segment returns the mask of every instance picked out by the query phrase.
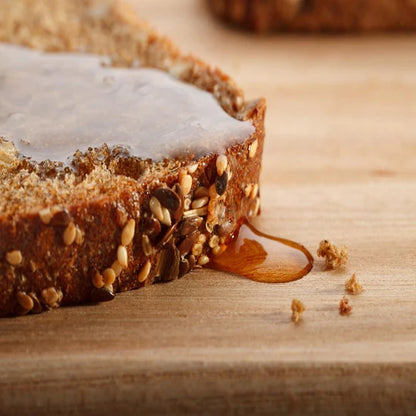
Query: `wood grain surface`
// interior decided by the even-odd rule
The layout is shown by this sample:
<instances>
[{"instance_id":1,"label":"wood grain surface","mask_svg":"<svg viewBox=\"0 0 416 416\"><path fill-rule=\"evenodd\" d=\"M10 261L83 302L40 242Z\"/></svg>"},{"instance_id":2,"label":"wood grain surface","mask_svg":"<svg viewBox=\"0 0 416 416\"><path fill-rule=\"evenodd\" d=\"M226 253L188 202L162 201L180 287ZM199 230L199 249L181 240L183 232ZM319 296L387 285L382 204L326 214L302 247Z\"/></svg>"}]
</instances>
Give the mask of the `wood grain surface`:
<instances>
[{"instance_id":1,"label":"wood grain surface","mask_svg":"<svg viewBox=\"0 0 416 416\"><path fill-rule=\"evenodd\" d=\"M283 36L258 37L230 30L214 20L200 0L136 0L137 11L179 44L186 51L190 51L230 73L252 99L261 95L268 99L267 137L262 178L262 214L256 223L259 229L301 242L314 252L323 237L350 248L350 264L344 271L326 272L318 259L313 270L306 278L287 284L261 284L221 272L198 270L180 280L118 295L113 302L96 306L66 308L39 315L0 320L0 415L72 414L77 415L171 414L416 415L416 35L327 37ZM348 317L339 316L338 305L344 293L344 282L354 271L364 286L364 294L350 297L354 312ZM291 321L290 303L294 296L306 304L303 322L296 327Z\"/></svg>"}]
</instances>

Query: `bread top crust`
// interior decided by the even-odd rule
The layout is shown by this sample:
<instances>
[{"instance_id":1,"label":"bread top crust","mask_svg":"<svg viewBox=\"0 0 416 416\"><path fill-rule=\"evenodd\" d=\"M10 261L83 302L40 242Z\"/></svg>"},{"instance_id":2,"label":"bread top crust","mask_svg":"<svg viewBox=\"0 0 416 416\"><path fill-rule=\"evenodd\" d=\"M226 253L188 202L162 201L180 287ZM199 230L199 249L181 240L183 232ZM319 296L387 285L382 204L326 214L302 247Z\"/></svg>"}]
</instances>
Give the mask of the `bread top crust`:
<instances>
[{"instance_id":1,"label":"bread top crust","mask_svg":"<svg viewBox=\"0 0 416 416\"><path fill-rule=\"evenodd\" d=\"M135 11L123 1L95 0L1 0L0 27L0 41L26 46L40 50L60 52L67 51L84 52L109 56L113 66L129 67L139 60L142 66L161 69L181 80L211 93L227 113L239 120L250 120L258 129L263 120L255 119L264 110L264 100L245 102L242 92L230 78L217 69L213 69L203 62L191 56L183 56L170 40L157 34L149 25L137 19ZM84 204L86 200L113 198L121 192L140 192L140 187L179 169L194 159L193 154L155 163L138 155L130 155L120 148L110 149L106 146L77 153L70 168L51 162L36 163L20 157L11 142L0 139L0 224L38 211L44 207L54 205L72 206Z\"/></svg>"}]
</instances>

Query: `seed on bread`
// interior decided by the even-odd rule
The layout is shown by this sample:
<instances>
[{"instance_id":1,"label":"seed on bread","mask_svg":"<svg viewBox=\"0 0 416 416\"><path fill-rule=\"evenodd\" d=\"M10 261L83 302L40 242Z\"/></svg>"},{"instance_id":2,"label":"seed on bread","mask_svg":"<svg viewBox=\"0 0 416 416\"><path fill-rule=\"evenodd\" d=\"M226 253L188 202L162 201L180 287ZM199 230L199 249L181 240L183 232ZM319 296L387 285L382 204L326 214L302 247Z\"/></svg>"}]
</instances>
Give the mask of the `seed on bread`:
<instances>
[{"instance_id":1,"label":"seed on bread","mask_svg":"<svg viewBox=\"0 0 416 416\"><path fill-rule=\"evenodd\" d=\"M22 254L20 250L13 250L6 253L6 260L10 265L15 266L16 266L22 263L23 259L23 258Z\"/></svg>"},{"instance_id":2,"label":"seed on bread","mask_svg":"<svg viewBox=\"0 0 416 416\"><path fill-rule=\"evenodd\" d=\"M92 283L94 287L99 288L103 287L104 285L103 277L101 273L97 271L96 271L94 275L92 277Z\"/></svg>"},{"instance_id":3,"label":"seed on bread","mask_svg":"<svg viewBox=\"0 0 416 416\"><path fill-rule=\"evenodd\" d=\"M162 206L159 200L154 196L152 196L149 201L149 207L154 216L161 222L163 223L164 217L164 212L163 214Z\"/></svg>"},{"instance_id":4,"label":"seed on bread","mask_svg":"<svg viewBox=\"0 0 416 416\"><path fill-rule=\"evenodd\" d=\"M198 264L202 266L208 263L209 262L209 258L208 256L203 254L203 255L200 256L198 260Z\"/></svg>"},{"instance_id":5,"label":"seed on bread","mask_svg":"<svg viewBox=\"0 0 416 416\"><path fill-rule=\"evenodd\" d=\"M201 216L201 217L206 216L208 212L208 208L207 206L203 206L203 207L195 209L192 209L184 212L184 218L194 217Z\"/></svg>"},{"instance_id":6,"label":"seed on bread","mask_svg":"<svg viewBox=\"0 0 416 416\"><path fill-rule=\"evenodd\" d=\"M259 187L257 183L253 185L250 195L250 199L252 199L256 198L258 193Z\"/></svg>"},{"instance_id":7,"label":"seed on bread","mask_svg":"<svg viewBox=\"0 0 416 416\"><path fill-rule=\"evenodd\" d=\"M215 234L211 236L209 240L209 247L213 248L219 245L219 237Z\"/></svg>"},{"instance_id":8,"label":"seed on bread","mask_svg":"<svg viewBox=\"0 0 416 416\"><path fill-rule=\"evenodd\" d=\"M54 287L50 287L45 289L42 291L42 297L46 305L52 307L56 305L59 299L59 295L57 291Z\"/></svg>"},{"instance_id":9,"label":"seed on bread","mask_svg":"<svg viewBox=\"0 0 416 416\"><path fill-rule=\"evenodd\" d=\"M32 298L24 292L20 291L17 294L17 300L20 306L26 311L31 311L34 306L34 302Z\"/></svg>"},{"instance_id":10,"label":"seed on bread","mask_svg":"<svg viewBox=\"0 0 416 416\"><path fill-rule=\"evenodd\" d=\"M161 221L161 223L169 227L173 224L172 223L170 212L167 208L163 207L162 208L163 218Z\"/></svg>"},{"instance_id":11,"label":"seed on bread","mask_svg":"<svg viewBox=\"0 0 416 416\"><path fill-rule=\"evenodd\" d=\"M122 270L122 267L118 261L119 260L115 260L112 264L111 267L114 271L115 272L115 276L117 277L121 274Z\"/></svg>"},{"instance_id":12,"label":"seed on bread","mask_svg":"<svg viewBox=\"0 0 416 416\"><path fill-rule=\"evenodd\" d=\"M49 224L52 218L52 215L50 207L48 207L39 211L38 214L42 223L47 224Z\"/></svg>"},{"instance_id":13,"label":"seed on bread","mask_svg":"<svg viewBox=\"0 0 416 416\"><path fill-rule=\"evenodd\" d=\"M188 168L188 172L191 174L195 173L198 168L198 163L194 163L196 164L189 165Z\"/></svg>"},{"instance_id":14,"label":"seed on bread","mask_svg":"<svg viewBox=\"0 0 416 416\"><path fill-rule=\"evenodd\" d=\"M173 212L174 212L179 208L180 202L180 198L178 194L172 190L168 188L159 188L153 191L153 196L157 198L163 207L167 208L168 209Z\"/></svg>"},{"instance_id":15,"label":"seed on bread","mask_svg":"<svg viewBox=\"0 0 416 416\"><path fill-rule=\"evenodd\" d=\"M114 270L112 268L108 268L104 270L102 274L104 286L108 288L109 286L113 284L116 278L116 274Z\"/></svg>"},{"instance_id":16,"label":"seed on bread","mask_svg":"<svg viewBox=\"0 0 416 416\"><path fill-rule=\"evenodd\" d=\"M121 243L123 246L127 246L130 244L134 237L135 231L135 220L133 219L129 219L131 220L128 220L122 231L121 238Z\"/></svg>"},{"instance_id":17,"label":"seed on bread","mask_svg":"<svg viewBox=\"0 0 416 416\"><path fill-rule=\"evenodd\" d=\"M148 278L151 268L151 261L149 260L148 259L144 265L143 265L138 274L138 280L141 284L142 283Z\"/></svg>"},{"instance_id":18,"label":"seed on bread","mask_svg":"<svg viewBox=\"0 0 416 416\"><path fill-rule=\"evenodd\" d=\"M246 198L249 198L250 197L253 185L251 184L247 184L244 189L244 193Z\"/></svg>"},{"instance_id":19,"label":"seed on bread","mask_svg":"<svg viewBox=\"0 0 416 416\"><path fill-rule=\"evenodd\" d=\"M63 241L66 246L71 245L75 241L76 235L76 228L74 223L72 222L70 222L65 229L63 235Z\"/></svg>"},{"instance_id":20,"label":"seed on bread","mask_svg":"<svg viewBox=\"0 0 416 416\"><path fill-rule=\"evenodd\" d=\"M154 251L153 247L148 236L149 235L143 234L142 237L142 249L145 256L148 257L152 255Z\"/></svg>"},{"instance_id":21,"label":"seed on bread","mask_svg":"<svg viewBox=\"0 0 416 416\"><path fill-rule=\"evenodd\" d=\"M216 160L216 167L217 173L220 177L222 175L227 168L228 164L228 160L226 155L222 154L218 156Z\"/></svg>"},{"instance_id":22,"label":"seed on bread","mask_svg":"<svg viewBox=\"0 0 416 416\"><path fill-rule=\"evenodd\" d=\"M128 255L126 247L122 245L120 245L117 250L117 259L122 268L125 269L128 267Z\"/></svg>"},{"instance_id":23,"label":"seed on bread","mask_svg":"<svg viewBox=\"0 0 416 416\"><path fill-rule=\"evenodd\" d=\"M75 243L78 245L82 245L84 241L84 236L81 230L76 225L76 230Z\"/></svg>"},{"instance_id":24,"label":"seed on bread","mask_svg":"<svg viewBox=\"0 0 416 416\"><path fill-rule=\"evenodd\" d=\"M209 192L207 188L203 186L199 186L195 191L193 195L194 200L195 199L199 199L200 198L209 196Z\"/></svg>"},{"instance_id":25,"label":"seed on bread","mask_svg":"<svg viewBox=\"0 0 416 416\"><path fill-rule=\"evenodd\" d=\"M207 205L209 201L208 195L203 197L199 198L192 201L191 207L194 209L198 209L203 207Z\"/></svg>"},{"instance_id":26,"label":"seed on bread","mask_svg":"<svg viewBox=\"0 0 416 416\"><path fill-rule=\"evenodd\" d=\"M221 176L217 176L215 180L215 189L217 194L221 196L222 195L224 194L227 188L228 182L228 173L225 171Z\"/></svg>"},{"instance_id":27,"label":"seed on bread","mask_svg":"<svg viewBox=\"0 0 416 416\"><path fill-rule=\"evenodd\" d=\"M258 142L256 138L251 144L249 148L249 158L253 158L256 154L258 146Z\"/></svg>"},{"instance_id":28,"label":"seed on bread","mask_svg":"<svg viewBox=\"0 0 416 416\"><path fill-rule=\"evenodd\" d=\"M197 257L201 255L203 248L202 244L198 243L197 243L193 245L192 250L192 254Z\"/></svg>"}]
</instances>

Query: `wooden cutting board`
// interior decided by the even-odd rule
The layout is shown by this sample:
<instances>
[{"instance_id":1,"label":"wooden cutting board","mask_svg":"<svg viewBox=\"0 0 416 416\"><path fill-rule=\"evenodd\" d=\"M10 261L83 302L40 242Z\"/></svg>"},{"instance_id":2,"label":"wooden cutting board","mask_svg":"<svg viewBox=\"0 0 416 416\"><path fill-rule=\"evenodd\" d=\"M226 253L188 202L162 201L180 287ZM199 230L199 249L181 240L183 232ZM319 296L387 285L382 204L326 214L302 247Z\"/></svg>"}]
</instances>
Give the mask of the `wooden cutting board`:
<instances>
[{"instance_id":1,"label":"wooden cutting board","mask_svg":"<svg viewBox=\"0 0 416 416\"><path fill-rule=\"evenodd\" d=\"M0 415L71 414L107 415L121 414L235 414L416 415L416 35L344 36L331 37L281 36L258 37L225 28L211 17L201 1L188 0L136 0L137 10L179 44L233 75L251 99L262 95L268 99L267 137L262 178L262 214L256 223L259 229L304 243L313 253L323 237L350 248L350 264L344 271L326 272L318 259L312 272L302 280L287 284L262 284L220 272L199 270L178 281L118 295L113 302L96 306L65 308L40 315L0 320ZM354 271L364 286L364 294L350 298L354 310L348 318L338 315L338 304L344 293L344 282ZM303 322L296 327L290 320L290 303L295 296L306 304Z\"/></svg>"}]
</instances>

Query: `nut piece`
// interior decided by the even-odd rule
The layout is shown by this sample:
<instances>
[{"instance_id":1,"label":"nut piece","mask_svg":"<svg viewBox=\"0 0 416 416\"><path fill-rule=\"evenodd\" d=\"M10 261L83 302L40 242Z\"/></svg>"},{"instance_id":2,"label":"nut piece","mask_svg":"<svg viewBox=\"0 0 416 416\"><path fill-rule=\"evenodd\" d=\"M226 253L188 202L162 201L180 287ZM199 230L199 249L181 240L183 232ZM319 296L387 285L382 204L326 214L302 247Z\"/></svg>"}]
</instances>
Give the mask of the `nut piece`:
<instances>
[{"instance_id":1,"label":"nut piece","mask_svg":"<svg viewBox=\"0 0 416 416\"><path fill-rule=\"evenodd\" d=\"M22 254L20 250L12 250L14 251L7 252L6 255L6 259L8 263L14 266L16 266L22 263L23 259Z\"/></svg>"},{"instance_id":2,"label":"nut piece","mask_svg":"<svg viewBox=\"0 0 416 416\"><path fill-rule=\"evenodd\" d=\"M126 247L122 245L120 245L117 250L117 259L122 268L127 268L128 264L128 255Z\"/></svg>"},{"instance_id":3,"label":"nut piece","mask_svg":"<svg viewBox=\"0 0 416 416\"><path fill-rule=\"evenodd\" d=\"M219 155L216 160L216 167L218 176L221 176L224 172L226 169L228 165L228 161L226 155L222 154L223 155Z\"/></svg>"},{"instance_id":4,"label":"nut piece","mask_svg":"<svg viewBox=\"0 0 416 416\"><path fill-rule=\"evenodd\" d=\"M340 268L346 265L348 261L348 251L346 246L342 247L341 249L331 243L327 239L320 242L319 247L317 251L317 256L325 258L326 268L329 269L335 269Z\"/></svg>"},{"instance_id":5,"label":"nut piece","mask_svg":"<svg viewBox=\"0 0 416 416\"><path fill-rule=\"evenodd\" d=\"M151 268L151 262L149 259L142 267L139 272L138 276L138 280L140 283L144 282L147 278L150 272Z\"/></svg>"},{"instance_id":6,"label":"nut piece","mask_svg":"<svg viewBox=\"0 0 416 416\"><path fill-rule=\"evenodd\" d=\"M17 294L17 300L20 306L26 311L31 311L34 306L34 302L32 298L28 295L25 293L21 291L20 290Z\"/></svg>"},{"instance_id":7,"label":"nut piece","mask_svg":"<svg viewBox=\"0 0 416 416\"><path fill-rule=\"evenodd\" d=\"M50 287L45 289L42 291L42 297L44 301L47 305L53 307L54 305L55 307L57 303L59 298L59 294L58 293L54 287Z\"/></svg>"},{"instance_id":8,"label":"nut piece","mask_svg":"<svg viewBox=\"0 0 416 416\"><path fill-rule=\"evenodd\" d=\"M124 227L121 236L121 243L123 246L127 246L130 244L134 237L135 231L135 221L134 219L130 219Z\"/></svg>"},{"instance_id":9,"label":"nut piece","mask_svg":"<svg viewBox=\"0 0 416 416\"><path fill-rule=\"evenodd\" d=\"M349 299L345 296L344 295L340 302L339 309L340 316L341 315L348 315L350 314L352 310L352 306L349 303Z\"/></svg>"},{"instance_id":10,"label":"nut piece","mask_svg":"<svg viewBox=\"0 0 416 416\"><path fill-rule=\"evenodd\" d=\"M351 278L346 281L345 284L345 290L349 293L355 295L362 293L363 291L364 290L362 285L358 282L356 278L356 274L354 273L351 277Z\"/></svg>"},{"instance_id":11,"label":"nut piece","mask_svg":"<svg viewBox=\"0 0 416 416\"><path fill-rule=\"evenodd\" d=\"M258 139L254 140L252 144L250 145L249 150L249 158L253 158L255 155L257 151L258 145Z\"/></svg>"},{"instance_id":12,"label":"nut piece","mask_svg":"<svg viewBox=\"0 0 416 416\"><path fill-rule=\"evenodd\" d=\"M302 318L302 315L305 309L305 307L303 303L297 299L294 299L293 298L291 307L292 311L292 320L294 323L298 323Z\"/></svg>"},{"instance_id":13,"label":"nut piece","mask_svg":"<svg viewBox=\"0 0 416 416\"><path fill-rule=\"evenodd\" d=\"M65 229L63 235L63 241L65 245L70 245L75 241L76 235L76 228L74 223L72 222L71 221Z\"/></svg>"},{"instance_id":14,"label":"nut piece","mask_svg":"<svg viewBox=\"0 0 416 416\"><path fill-rule=\"evenodd\" d=\"M104 286L108 287L112 285L114 282L116 278L116 274L114 270L112 268L108 268L104 270L102 276L103 274L103 280Z\"/></svg>"}]
</instances>

